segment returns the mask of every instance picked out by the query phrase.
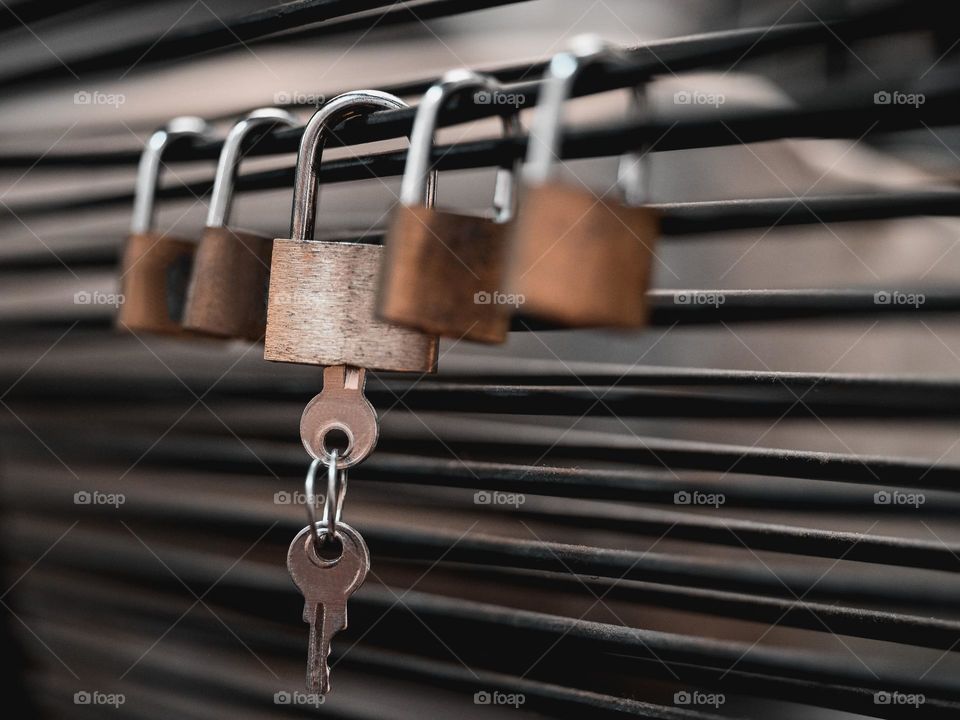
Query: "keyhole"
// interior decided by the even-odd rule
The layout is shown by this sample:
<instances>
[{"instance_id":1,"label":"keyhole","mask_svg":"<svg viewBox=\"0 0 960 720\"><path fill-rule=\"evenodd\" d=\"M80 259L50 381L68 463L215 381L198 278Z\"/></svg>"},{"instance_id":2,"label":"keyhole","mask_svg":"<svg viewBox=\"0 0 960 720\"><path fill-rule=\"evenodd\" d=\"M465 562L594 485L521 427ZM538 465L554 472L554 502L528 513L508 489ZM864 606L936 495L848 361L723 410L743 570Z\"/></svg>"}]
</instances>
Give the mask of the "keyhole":
<instances>
[{"instance_id":1,"label":"keyhole","mask_svg":"<svg viewBox=\"0 0 960 720\"><path fill-rule=\"evenodd\" d=\"M349 449L351 444L351 438L344 429L336 427L332 427L324 434L323 441L324 450L330 455L335 449L340 457L344 457Z\"/></svg>"},{"instance_id":2,"label":"keyhole","mask_svg":"<svg viewBox=\"0 0 960 720\"><path fill-rule=\"evenodd\" d=\"M322 540L314 544L314 549L317 555L322 561L330 563L337 561L343 556L343 545L341 540L336 537L331 537L325 534Z\"/></svg>"}]
</instances>

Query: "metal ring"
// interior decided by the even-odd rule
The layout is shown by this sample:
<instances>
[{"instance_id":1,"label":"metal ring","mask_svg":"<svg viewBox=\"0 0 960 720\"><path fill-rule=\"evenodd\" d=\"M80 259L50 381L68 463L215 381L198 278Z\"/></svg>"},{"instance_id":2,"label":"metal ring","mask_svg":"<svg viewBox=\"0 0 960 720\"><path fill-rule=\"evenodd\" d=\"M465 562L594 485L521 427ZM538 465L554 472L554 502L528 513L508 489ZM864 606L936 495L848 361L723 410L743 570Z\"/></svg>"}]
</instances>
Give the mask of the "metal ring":
<instances>
[{"instance_id":1,"label":"metal ring","mask_svg":"<svg viewBox=\"0 0 960 720\"><path fill-rule=\"evenodd\" d=\"M337 537L347 485L347 469L338 469L338 451L334 450L331 454L331 461L327 466L327 491L324 501L324 507L321 521L317 521L315 511L315 478L318 466L324 463L319 459L314 459L309 468L306 478L305 486L307 514L310 527L314 528L314 543L318 549L325 539Z\"/></svg>"},{"instance_id":2,"label":"metal ring","mask_svg":"<svg viewBox=\"0 0 960 720\"><path fill-rule=\"evenodd\" d=\"M321 536L315 514L315 497L314 493L315 479L317 468L322 462L318 459L314 459L311 464L306 475L305 488L305 502L309 526L314 529L314 540L315 544L320 540Z\"/></svg>"}]
</instances>

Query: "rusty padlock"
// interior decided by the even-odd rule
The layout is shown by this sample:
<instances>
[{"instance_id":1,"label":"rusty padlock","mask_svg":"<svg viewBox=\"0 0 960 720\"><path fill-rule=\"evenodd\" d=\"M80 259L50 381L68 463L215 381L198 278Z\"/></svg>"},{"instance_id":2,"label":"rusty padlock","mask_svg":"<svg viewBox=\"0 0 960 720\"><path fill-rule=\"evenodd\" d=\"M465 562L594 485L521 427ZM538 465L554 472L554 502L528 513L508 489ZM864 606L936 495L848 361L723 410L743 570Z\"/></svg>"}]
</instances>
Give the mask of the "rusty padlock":
<instances>
[{"instance_id":1,"label":"rusty padlock","mask_svg":"<svg viewBox=\"0 0 960 720\"><path fill-rule=\"evenodd\" d=\"M503 277L506 261L507 224L513 217L515 206L515 185L519 162L498 169L494 194L495 215L493 219L437 210L426 205L426 190L438 113L450 96L472 88L489 99L502 92L500 84L493 78L467 70L452 70L427 91L418 106L400 192L400 204L395 210L385 242L386 257L381 276L378 310L381 317L392 322L442 336L491 343L504 342L509 328L509 312L499 300L503 295ZM502 116L505 135L517 135L521 130L517 112Z\"/></svg>"},{"instance_id":2,"label":"rusty padlock","mask_svg":"<svg viewBox=\"0 0 960 720\"><path fill-rule=\"evenodd\" d=\"M436 337L380 320L374 315L377 285L384 252L382 245L313 240L318 188L317 170L327 134L344 120L380 110L392 110L408 107L403 101L390 94L371 90L347 92L332 99L317 111L306 126L298 155L294 192L291 238L274 240L268 300L264 358L268 360L329 366L344 365L367 369L393 371L435 372L438 342Z\"/></svg>"},{"instance_id":3,"label":"rusty padlock","mask_svg":"<svg viewBox=\"0 0 960 720\"><path fill-rule=\"evenodd\" d=\"M213 336L259 341L263 337L266 323L266 303L273 239L247 231L234 229L227 226L236 178L243 155L253 132L260 137L278 126L295 126L298 120L289 112L276 108L263 108L252 112L232 128L225 139L219 160L205 227L194 261L193 271L188 289L183 325L186 329Z\"/></svg>"},{"instance_id":4,"label":"rusty padlock","mask_svg":"<svg viewBox=\"0 0 960 720\"><path fill-rule=\"evenodd\" d=\"M531 128L521 202L511 241L507 288L522 302L521 313L561 326L638 328L646 324L648 313L646 295L659 225L657 212L638 205L644 200L642 154L633 152L622 157L617 179L623 198L615 200L557 180L555 173L561 142L563 105L570 95L578 73L589 63L619 61L620 53L592 37L578 38L570 51L557 54L549 64ZM635 108L642 96L637 90L631 97Z\"/></svg>"},{"instance_id":5,"label":"rusty padlock","mask_svg":"<svg viewBox=\"0 0 960 720\"><path fill-rule=\"evenodd\" d=\"M156 190L158 185L164 151L173 143L186 137L209 137L212 129L202 118L185 116L173 119L165 127L154 132L149 139L139 161L131 230L121 261L121 284L124 301L120 307L117 322L119 328L135 332L142 331L176 335L186 333L181 325L186 291L196 247L196 242L172 236L153 229Z\"/></svg>"}]
</instances>

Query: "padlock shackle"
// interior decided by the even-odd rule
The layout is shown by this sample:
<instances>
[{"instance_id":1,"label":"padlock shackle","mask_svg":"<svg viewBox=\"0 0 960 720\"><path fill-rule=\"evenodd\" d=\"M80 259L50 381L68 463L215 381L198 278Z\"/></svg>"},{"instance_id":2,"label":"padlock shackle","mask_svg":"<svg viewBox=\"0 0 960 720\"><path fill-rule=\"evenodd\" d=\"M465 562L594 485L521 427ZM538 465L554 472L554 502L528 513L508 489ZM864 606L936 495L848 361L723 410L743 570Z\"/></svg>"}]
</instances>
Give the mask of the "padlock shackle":
<instances>
[{"instance_id":1,"label":"padlock shackle","mask_svg":"<svg viewBox=\"0 0 960 720\"><path fill-rule=\"evenodd\" d=\"M319 167L327 134L343 122L356 117L384 110L395 110L409 107L403 100L391 94L375 90L358 90L345 93L333 98L322 106L311 118L306 125L299 149L295 177L290 238L298 243L313 239L319 191L317 171ZM431 206L435 195L435 180L428 183L428 194Z\"/></svg>"},{"instance_id":2,"label":"padlock shackle","mask_svg":"<svg viewBox=\"0 0 960 720\"><path fill-rule=\"evenodd\" d=\"M209 138L214 130L203 118L192 116L180 116L171 120L162 128L155 131L147 141L139 161L135 189L134 205L131 222L131 233L138 234L147 232L152 228L154 219L156 194L162 167L162 154L175 142L186 137Z\"/></svg>"},{"instance_id":3,"label":"padlock shackle","mask_svg":"<svg viewBox=\"0 0 960 720\"><path fill-rule=\"evenodd\" d=\"M555 54L551 59L544 74L540 96L530 127L527 154L523 172L524 181L533 185L544 184L552 179L560 154L562 142L564 105L570 98L577 78L584 69L597 62L622 63L628 58L622 49L590 34L573 38L569 50ZM628 204L640 204L646 200L647 173L643 171L645 152L635 151L622 156L618 170L618 185ZM646 109L646 95L644 86L636 86L631 93L631 113L640 113Z\"/></svg>"},{"instance_id":4,"label":"padlock shackle","mask_svg":"<svg viewBox=\"0 0 960 720\"><path fill-rule=\"evenodd\" d=\"M404 206L414 207L427 204L429 182L431 175L431 155L439 112L450 97L471 88L484 92L492 101L504 88L495 78L466 69L455 69L444 74L439 81L428 89L418 105L410 139L410 145L400 189L400 201ZM493 200L496 221L501 223L509 221L514 214L520 161L518 157L511 165L498 168ZM517 109L506 115L502 115L503 133L505 137L517 137L522 131Z\"/></svg>"},{"instance_id":5,"label":"padlock shackle","mask_svg":"<svg viewBox=\"0 0 960 720\"><path fill-rule=\"evenodd\" d=\"M242 159L250 149L250 143L246 142L254 131L260 131L258 141L270 131L278 126L294 127L298 124L296 117L289 112L279 108L270 107L254 110L233 126L226 137L219 158L206 223L207 227L222 227L226 225L231 209L236 179Z\"/></svg>"},{"instance_id":6,"label":"padlock shackle","mask_svg":"<svg viewBox=\"0 0 960 720\"><path fill-rule=\"evenodd\" d=\"M638 206L650 201L649 147L622 154L619 160L617 174L617 183L626 206ZM630 95L630 112L635 117L641 117L647 114L649 103L645 85L634 87Z\"/></svg>"}]
</instances>

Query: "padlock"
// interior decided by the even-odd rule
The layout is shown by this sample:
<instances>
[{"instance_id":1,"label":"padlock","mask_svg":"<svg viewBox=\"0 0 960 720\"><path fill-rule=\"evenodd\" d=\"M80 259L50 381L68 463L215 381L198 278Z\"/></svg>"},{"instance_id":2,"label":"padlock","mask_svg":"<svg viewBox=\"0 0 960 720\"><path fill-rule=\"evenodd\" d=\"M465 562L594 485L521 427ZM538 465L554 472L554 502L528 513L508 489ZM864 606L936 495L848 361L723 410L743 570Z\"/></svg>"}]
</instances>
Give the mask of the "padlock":
<instances>
[{"instance_id":1,"label":"padlock","mask_svg":"<svg viewBox=\"0 0 960 720\"><path fill-rule=\"evenodd\" d=\"M321 365L346 365L373 370L431 372L436 370L438 341L436 337L380 320L374 315L377 285L384 253L384 246L354 242L333 242L313 240L318 188L317 171L326 135L339 124L349 119L380 110L393 110L408 107L403 101L390 94L371 90L347 92L332 99L317 111L306 126L298 155L294 192L291 238L274 240L269 288L264 356L266 360Z\"/></svg>"},{"instance_id":2,"label":"padlock","mask_svg":"<svg viewBox=\"0 0 960 720\"><path fill-rule=\"evenodd\" d=\"M577 39L572 50L556 55L549 64L530 132L521 201L510 244L507 288L518 300L521 314L538 318L559 326L639 328L646 324L648 315L646 295L659 225L658 213L638 204L646 198L643 188L642 153L632 153L622 157L617 180L624 198L618 201L557 180L554 173L561 143L563 105L570 95L578 73L592 62L617 62L622 56L608 46L590 37ZM631 98L635 107L642 97L637 90Z\"/></svg>"},{"instance_id":3,"label":"padlock","mask_svg":"<svg viewBox=\"0 0 960 720\"><path fill-rule=\"evenodd\" d=\"M176 118L151 136L141 156L138 168L131 233L126 243L121 263L121 290L124 300L119 309L117 324L119 328L135 332L148 332L179 335L185 333L182 324L185 296L196 246L195 242L166 234L153 228L155 199L162 163L162 154L171 144L186 137L209 137L212 129L202 118L185 116Z\"/></svg>"},{"instance_id":4,"label":"padlock","mask_svg":"<svg viewBox=\"0 0 960 720\"><path fill-rule=\"evenodd\" d=\"M298 120L288 112L277 108L264 108L252 112L233 127L225 139L219 160L205 228L194 260L193 271L188 289L183 325L186 329L213 336L251 340L262 340L266 323L266 299L273 239L247 231L234 229L227 226L236 178L243 155L253 132L259 138L278 126L295 126Z\"/></svg>"},{"instance_id":5,"label":"padlock","mask_svg":"<svg viewBox=\"0 0 960 720\"><path fill-rule=\"evenodd\" d=\"M378 312L386 320L441 336L490 343L502 343L506 338L510 321L509 309L502 303L508 223L514 214L515 183L519 162L498 169L494 195L495 215L493 219L436 210L426 205L426 189L438 112L450 96L471 88L490 98L502 93L500 84L494 78L466 70L452 70L428 90L418 106L400 192L400 204L395 210L385 242L386 257L381 278ZM515 111L502 117L505 135L517 135L520 131L519 119Z\"/></svg>"}]
</instances>

